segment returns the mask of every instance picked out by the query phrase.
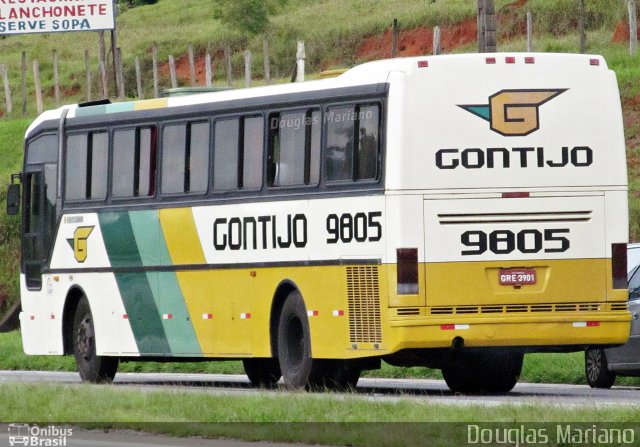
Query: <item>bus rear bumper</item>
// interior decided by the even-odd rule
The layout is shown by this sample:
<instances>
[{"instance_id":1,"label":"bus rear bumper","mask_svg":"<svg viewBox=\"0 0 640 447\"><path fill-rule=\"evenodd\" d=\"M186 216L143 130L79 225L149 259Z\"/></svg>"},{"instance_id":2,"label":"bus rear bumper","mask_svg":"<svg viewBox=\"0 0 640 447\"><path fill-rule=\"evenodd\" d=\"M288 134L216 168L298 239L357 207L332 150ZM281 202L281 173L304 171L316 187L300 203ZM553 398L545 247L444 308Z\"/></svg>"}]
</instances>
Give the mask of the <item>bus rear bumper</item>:
<instances>
[{"instance_id":1,"label":"bus rear bumper","mask_svg":"<svg viewBox=\"0 0 640 447\"><path fill-rule=\"evenodd\" d=\"M391 320L390 325L391 338L396 339L391 351L416 348L446 348L462 344L466 347L533 346L581 346L618 345L626 343L629 337L631 316L628 312L607 313L572 315L571 318L557 316L544 318L537 317L500 318L462 318L458 320L406 319Z\"/></svg>"}]
</instances>

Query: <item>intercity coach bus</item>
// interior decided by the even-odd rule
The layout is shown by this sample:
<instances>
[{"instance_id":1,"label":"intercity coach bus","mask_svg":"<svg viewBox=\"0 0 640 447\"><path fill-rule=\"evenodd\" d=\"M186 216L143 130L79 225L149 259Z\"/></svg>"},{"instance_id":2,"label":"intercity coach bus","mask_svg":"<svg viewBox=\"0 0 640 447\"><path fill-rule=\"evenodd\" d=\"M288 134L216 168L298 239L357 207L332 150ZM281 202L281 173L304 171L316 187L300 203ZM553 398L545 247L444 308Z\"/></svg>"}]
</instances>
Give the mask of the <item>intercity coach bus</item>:
<instances>
[{"instance_id":1,"label":"intercity coach bus","mask_svg":"<svg viewBox=\"0 0 640 447\"><path fill-rule=\"evenodd\" d=\"M621 108L615 76L601 56L521 53L455 55L396 59L362 64L333 79L121 103L95 103L66 106L43 113L26 131L24 166L10 190L8 206L15 213L22 196L21 326L24 352L34 355L74 355L82 380L96 382L113 380L119 361L241 359L251 383L271 387L282 377L286 387L355 386L362 370L378 368L383 360L393 365L438 367L452 391L508 392L515 385L527 352L566 352L625 343L631 320L627 308L625 244L628 238L627 179Z\"/></svg>"}]
</instances>

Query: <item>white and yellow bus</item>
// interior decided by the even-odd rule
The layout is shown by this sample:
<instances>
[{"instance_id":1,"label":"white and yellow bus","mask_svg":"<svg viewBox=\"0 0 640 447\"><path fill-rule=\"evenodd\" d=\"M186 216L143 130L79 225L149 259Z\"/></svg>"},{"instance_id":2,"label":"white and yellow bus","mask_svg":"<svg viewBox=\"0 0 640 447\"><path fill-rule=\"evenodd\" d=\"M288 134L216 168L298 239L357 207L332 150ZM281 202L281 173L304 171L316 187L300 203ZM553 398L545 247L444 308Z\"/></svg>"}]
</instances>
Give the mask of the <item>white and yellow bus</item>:
<instances>
[{"instance_id":1,"label":"white and yellow bus","mask_svg":"<svg viewBox=\"0 0 640 447\"><path fill-rule=\"evenodd\" d=\"M629 335L630 315L627 309L625 244L628 238L627 175L620 101L615 76L600 56L528 53L421 57L363 63L334 79L124 103L65 106L42 114L26 132L22 190L21 328L25 353L36 355L74 354L81 377L88 381L112 380L120 360L163 360L242 359L249 379L256 385L272 385L282 377L289 387L354 386L362 370L379 367L381 359L393 365L440 367L450 388L456 391L508 391L516 384L525 352L572 351L624 343ZM9 205L13 205L17 186L11 187Z\"/></svg>"}]
</instances>

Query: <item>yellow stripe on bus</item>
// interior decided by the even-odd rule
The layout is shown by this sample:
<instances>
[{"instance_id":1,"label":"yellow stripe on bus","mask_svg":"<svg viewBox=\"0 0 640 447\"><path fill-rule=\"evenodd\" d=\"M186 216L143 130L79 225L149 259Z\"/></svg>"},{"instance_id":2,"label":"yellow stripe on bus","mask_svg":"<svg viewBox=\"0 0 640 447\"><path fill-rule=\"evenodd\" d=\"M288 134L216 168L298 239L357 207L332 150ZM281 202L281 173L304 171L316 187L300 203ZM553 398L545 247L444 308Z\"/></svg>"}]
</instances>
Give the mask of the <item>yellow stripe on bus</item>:
<instances>
[{"instance_id":1,"label":"yellow stripe on bus","mask_svg":"<svg viewBox=\"0 0 640 447\"><path fill-rule=\"evenodd\" d=\"M164 209L159 211L159 217L168 251L173 265L204 265L206 261L197 232L191 208L179 208L177 209ZM177 279L181 290L203 354L215 354L214 342L215 314L212 308L211 288L205 288L197 281L193 281L193 276L199 272L187 272L176 272Z\"/></svg>"},{"instance_id":2,"label":"yellow stripe on bus","mask_svg":"<svg viewBox=\"0 0 640 447\"><path fill-rule=\"evenodd\" d=\"M153 109L164 108L168 107L168 100L165 98L159 98L157 99L153 99L137 101L134 102L134 110L148 110Z\"/></svg>"}]
</instances>

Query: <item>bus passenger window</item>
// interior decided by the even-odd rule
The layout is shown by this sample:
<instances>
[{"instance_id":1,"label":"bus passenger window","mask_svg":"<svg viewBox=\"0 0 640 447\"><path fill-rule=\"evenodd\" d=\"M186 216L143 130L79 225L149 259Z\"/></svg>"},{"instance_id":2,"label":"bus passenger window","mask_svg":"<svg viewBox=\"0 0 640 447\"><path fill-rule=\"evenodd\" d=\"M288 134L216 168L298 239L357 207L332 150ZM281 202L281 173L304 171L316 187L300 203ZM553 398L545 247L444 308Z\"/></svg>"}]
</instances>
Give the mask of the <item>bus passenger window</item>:
<instances>
[{"instance_id":1,"label":"bus passenger window","mask_svg":"<svg viewBox=\"0 0 640 447\"><path fill-rule=\"evenodd\" d=\"M242 188L249 189L254 189L262 187L262 177L263 141L264 129L263 116L257 117L248 117L243 120L244 127L243 144L243 165Z\"/></svg>"},{"instance_id":2,"label":"bus passenger window","mask_svg":"<svg viewBox=\"0 0 640 447\"><path fill-rule=\"evenodd\" d=\"M374 180L377 178L379 145L379 110L378 106L363 106L359 108L359 138L357 146L357 154L356 161L357 165L356 174L356 180Z\"/></svg>"},{"instance_id":3,"label":"bus passenger window","mask_svg":"<svg viewBox=\"0 0 640 447\"><path fill-rule=\"evenodd\" d=\"M238 186L238 179L239 131L239 119L235 118L216 121L215 126L214 149L214 191L235 190Z\"/></svg>"},{"instance_id":4,"label":"bus passenger window","mask_svg":"<svg viewBox=\"0 0 640 447\"><path fill-rule=\"evenodd\" d=\"M378 178L379 138L379 105L359 105L347 107L334 107L328 109L325 121L327 122L327 145L325 159L326 181L347 181L374 180Z\"/></svg>"},{"instance_id":5,"label":"bus passenger window","mask_svg":"<svg viewBox=\"0 0 640 447\"><path fill-rule=\"evenodd\" d=\"M163 194L192 193L202 193L206 192L208 180L209 158L209 122L199 122L197 123L187 123L165 126L163 130L162 177L161 189Z\"/></svg>"},{"instance_id":6,"label":"bus passenger window","mask_svg":"<svg viewBox=\"0 0 640 447\"><path fill-rule=\"evenodd\" d=\"M88 200L105 200L107 192L108 138L107 132L89 132L80 134L70 135L67 139L65 164L66 168L65 177L65 199L69 201Z\"/></svg>"},{"instance_id":7,"label":"bus passenger window","mask_svg":"<svg viewBox=\"0 0 640 447\"><path fill-rule=\"evenodd\" d=\"M114 131L112 182L112 193L114 197L119 198L153 196L155 192L156 140L156 127L143 127L132 129Z\"/></svg>"},{"instance_id":8,"label":"bus passenger window","mask_svg":"<svg viewBox=\"0 0 640 447\"><path fill-rule=\"evenodd\" d=\"M318 183L319 177L321 114L320 110L308 110L299 112L285 113L274 113L269 116L269 130L268 182L269 186L292 186L313 185Z\"/></svg>"}]
</instances>

